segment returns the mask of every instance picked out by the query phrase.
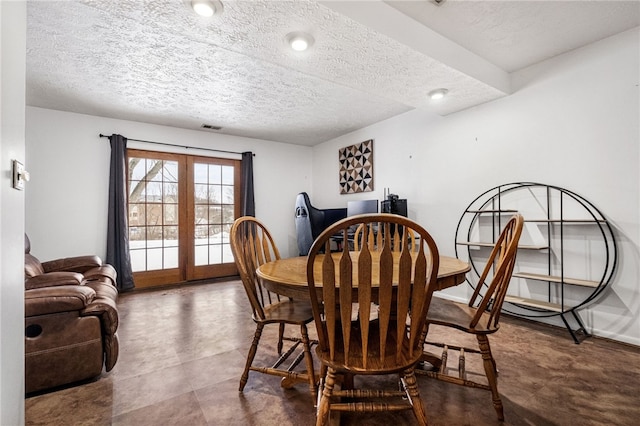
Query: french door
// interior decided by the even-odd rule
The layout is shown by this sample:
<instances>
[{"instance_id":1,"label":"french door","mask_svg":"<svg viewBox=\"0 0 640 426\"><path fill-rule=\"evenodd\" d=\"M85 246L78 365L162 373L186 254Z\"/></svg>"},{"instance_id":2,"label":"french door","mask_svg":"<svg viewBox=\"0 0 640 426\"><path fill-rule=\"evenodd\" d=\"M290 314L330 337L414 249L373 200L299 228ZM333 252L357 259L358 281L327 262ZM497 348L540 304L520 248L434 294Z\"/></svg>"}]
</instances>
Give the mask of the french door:
<instances>
[{"instance_id":1,"label":"french door","mask_svg":"<svg viewBox=\"0 0 640 426\"><path fill-rule=\"evenodd\" d=\"M130 252L136 287L146 287L233 275L237 274L229 241L229 232L235 218L239 215L240 195L240 160L233 160L136 150L128 150L128 203Z\"/></svg>"}]
</instances>

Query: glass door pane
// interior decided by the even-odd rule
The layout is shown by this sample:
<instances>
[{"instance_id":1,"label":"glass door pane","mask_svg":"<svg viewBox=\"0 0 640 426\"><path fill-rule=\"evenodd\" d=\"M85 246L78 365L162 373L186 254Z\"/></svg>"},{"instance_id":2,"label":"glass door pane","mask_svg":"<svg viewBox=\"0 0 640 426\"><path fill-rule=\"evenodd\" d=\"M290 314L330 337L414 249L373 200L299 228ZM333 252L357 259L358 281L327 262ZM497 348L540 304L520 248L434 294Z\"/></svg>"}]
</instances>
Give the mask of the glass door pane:
<instances>
[{"instance_id":1,"label":"glass door pane","mask_svg":"<svg viewBox=\"0 0 640 426\"><path fill-rule=\"evenodd\" d=\"M185 215L181 214L180 203L184 202L181 196L185 182L181 175L186 167L186 160L181 155L133 150L128 150L128 211L130 254L136 287L142 287L180 282L184 280L186 275L181 260L181 253L185 253L181 246L181 234L185 234Z\"/></svg>"},{"instance_id":2,"label":"glass door pane","mask_svg":"<svg viewBox=\"0 0 640 426\"><path fill-rule=\"evenodd\" d=\"M177 161L172 161L135 157L129 157L129 231L132 268L134 272L178 268L178 233L179 219L177 214L178 208L178 182L177 177L178 165Z\"/></svg>"},{"instance_id":3,"label":"glass door pane","mask_svg":"<svg viewBox=\"0 0 640 426\"><path fill-rule=\"evenodd\" d=\"M237 194L236 187L239 183L239 165L237 161L205 158L200 158L193 161L192 173L193 179L193 227L194 231L193 246L193 274L188 274L194 278L202 275L198 271L209 270L221 275L227 274L230 266L235 266L229 240L229 233L238 210Z\"/></svg>"},{"instance_id":4,"label":"glass door pane","mask_svg":"<svg viewBox=\"0 0 640 426\"><path fill-rule=\"evenodd\" d=\"M228 263L234 262L229 243L229 232L235 218L234 191L234 168L230 166L224 166L212 164L194 164L195 198L195 233L196 237L194 242L195 250L195 266Z\"/></svg>"}]
</instances>

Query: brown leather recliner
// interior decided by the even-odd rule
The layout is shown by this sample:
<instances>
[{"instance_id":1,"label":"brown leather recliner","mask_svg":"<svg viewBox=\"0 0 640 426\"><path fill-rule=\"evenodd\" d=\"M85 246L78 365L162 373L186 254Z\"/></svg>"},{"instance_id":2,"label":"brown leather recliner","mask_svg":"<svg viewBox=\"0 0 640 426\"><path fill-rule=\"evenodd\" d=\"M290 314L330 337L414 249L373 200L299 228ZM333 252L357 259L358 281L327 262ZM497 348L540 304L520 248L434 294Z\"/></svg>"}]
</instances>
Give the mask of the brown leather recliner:
<instances>
[{"instance_id":1,"label":"brown leather recliner","mask_svg":"<svg viewBox=\"0 0 640 426\"><path fill-rule=\"evenodd\" d=\"M26 392L30 393L99 376L102 372L103 366L107 372L113 368L118 358L119 346L116 332L118 327L116 272L111 265L103 264L99 256L81 256L41 262L30 253L30 239L25 234L25 370Z\"/></svg>"}]
</instances>

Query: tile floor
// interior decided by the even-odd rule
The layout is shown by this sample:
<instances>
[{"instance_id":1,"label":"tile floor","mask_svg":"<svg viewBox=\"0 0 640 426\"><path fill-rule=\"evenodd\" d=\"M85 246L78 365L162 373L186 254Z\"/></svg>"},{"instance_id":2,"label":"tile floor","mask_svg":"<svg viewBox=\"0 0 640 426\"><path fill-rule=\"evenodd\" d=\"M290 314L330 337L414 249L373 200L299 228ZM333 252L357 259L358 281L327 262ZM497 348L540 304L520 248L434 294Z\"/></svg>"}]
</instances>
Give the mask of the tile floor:
<instances>
[{"instance_id":1,"label":"tile floor","mask_svg":"<svg viewBox=\"0 0 640 426\"><path fill-rule=\"evenodd\" d=\"M79 385L28 397L26 404L26 425L314 425L315 415L308 387L302 384L288 390L279 387L279 378L252 373L243 394L237 390L247 351L255 329L248 313L249 306L239 280L128 293L121 295L119 301L120 324L118 332L120 340L120 357L114 369L93 381ZM499 382L507 425L637 425L640 418L640 348L595 338L586 339L581 345L575 345L566 331L503 315L501 331L491 340L500 373ZM419 376L420 389L431 425L494 425L498 423L488 391L464 388ZM397 414L344 415L341 422L346 425L415 425L412 413L406 412ZM468 356L466 370L482 373L481 364ZM275 332L265 332L262 343L275 343ZM437 339L444 331L433 328L429 338ZM258 358L266 358L270 354L260 351Z\"/></svg>"}]
</instances>

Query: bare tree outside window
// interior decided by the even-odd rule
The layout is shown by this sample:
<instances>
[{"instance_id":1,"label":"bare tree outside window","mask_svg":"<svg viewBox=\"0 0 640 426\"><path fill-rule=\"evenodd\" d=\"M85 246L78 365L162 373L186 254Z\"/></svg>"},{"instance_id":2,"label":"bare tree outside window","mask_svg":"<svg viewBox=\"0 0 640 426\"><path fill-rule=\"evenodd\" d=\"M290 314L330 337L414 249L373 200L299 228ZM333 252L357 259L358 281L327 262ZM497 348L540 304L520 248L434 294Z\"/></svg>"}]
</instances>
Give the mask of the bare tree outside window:
<instances>
[{"instance_id":1,"label":"bare tree outside window","mask_svg":"<svg viewBox=\"0 0 640 426\"><path fill-rule=\"evenodd\" d=\"M160 160L131 157L129 161L128 175L129 181L129 219L132 265L133 271L160 269L177 266L178 228L178 205L177 162Z\"/></svg>"}]
</instances>

